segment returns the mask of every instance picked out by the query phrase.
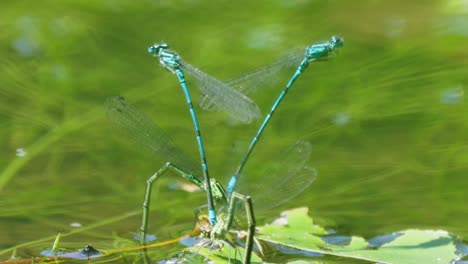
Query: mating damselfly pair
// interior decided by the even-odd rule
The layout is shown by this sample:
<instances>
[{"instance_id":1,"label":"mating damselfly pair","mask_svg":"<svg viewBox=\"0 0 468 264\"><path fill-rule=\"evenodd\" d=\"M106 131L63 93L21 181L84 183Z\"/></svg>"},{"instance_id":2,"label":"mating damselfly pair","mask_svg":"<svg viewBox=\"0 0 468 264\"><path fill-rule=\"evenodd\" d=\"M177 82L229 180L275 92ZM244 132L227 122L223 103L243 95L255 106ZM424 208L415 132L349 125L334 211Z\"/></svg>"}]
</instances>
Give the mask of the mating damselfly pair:
<instances>
[{"instance_id":1,"label":"mating damselfly pair","mask_svg":"<svg viewBox=\"0 0 468 264\"><path fill-rule=\"evenodd\" d=\"M261 179L250 179L269 185L268 192L263 195L244 192L239 178L253 150L275 111L296 80L308 66L310 62L314 62L328 59L337 49L343 46L342 38L333 36L331 40L306 47L305 52L293 53L273 64L228 82L222 82L182 60L178 54L171 50L167 44L155 44L148 48L149 54L159 58L160 65L176 75L184 93L194 127L202 166L197 166L170 138L163 130L130 104L122 97L112 97L107 100L107 109L110 118L141 144L167 161L157 172L148 179L143 204L143 217L139 235L141 244L146 244L149 210L153 183L170 168L206 192L209 224L208 232L211 239L224 239L233 226L235 209L238 202L243 203L246 210L248 228L243 263L250 263L251 254L253 249L256 224L253 203L269 208L279 205L303 192L316 179L316 171L304 165L311 154L311 146L309 142L298 141L287 150L281 161ZM204 97L201 106L206 109L220 109L241 122L248 123L261 115L257 104L244 94L256 89L259 83L276 74L283 68L292 64L299 65L274 103L258 129L238 167L224 188L221 183L210 177L204 146L196 114L185 77L185 72L193 78Z\"/></svg>"}]
</instances>

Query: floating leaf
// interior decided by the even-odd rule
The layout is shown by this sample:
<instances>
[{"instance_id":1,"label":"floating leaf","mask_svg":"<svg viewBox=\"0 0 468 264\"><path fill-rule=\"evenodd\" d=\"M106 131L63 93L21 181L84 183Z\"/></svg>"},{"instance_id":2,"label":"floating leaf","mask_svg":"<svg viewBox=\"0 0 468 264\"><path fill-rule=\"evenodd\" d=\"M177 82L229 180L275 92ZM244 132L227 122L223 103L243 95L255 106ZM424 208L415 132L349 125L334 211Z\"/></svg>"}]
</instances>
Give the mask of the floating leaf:
<instances>
[{"instance_id":1,"label":"floating leaf","mask_svg":"<svg viewBox=\"0 0 468 264\"><path fill-rule=\"evenodd\" d=\"M445 231L439 230L421 230L413 229L405 230L367 240L361 237L354 236L350 237L344 236L328 236L322 233L316 231L323 230L314 225L312 220L307 214L307 209L301 208L292 210L287 211L285 215L287 224L281 225L269 225L264 227L260 227L256 237L262 242L268 244L272 247L282 250L286 247L292 248L296 250L296 254L302 251L302 255L306 255L305 252L321 253L326 256L336 256L347 259L356 259L381 263L447 263L458 260L465 255L460 248L467 247L454 236Z\"/></svg>"}]
</instances>

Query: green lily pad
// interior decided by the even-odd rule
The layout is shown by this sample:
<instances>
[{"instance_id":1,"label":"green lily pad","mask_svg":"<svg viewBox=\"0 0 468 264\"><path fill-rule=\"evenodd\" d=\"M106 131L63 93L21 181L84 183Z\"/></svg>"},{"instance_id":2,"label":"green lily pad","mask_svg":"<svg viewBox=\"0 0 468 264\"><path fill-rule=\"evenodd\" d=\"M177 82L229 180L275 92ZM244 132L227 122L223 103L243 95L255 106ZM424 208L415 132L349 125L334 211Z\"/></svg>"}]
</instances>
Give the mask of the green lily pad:
<instances>
[{"instance_id":1,"label":"green lily pad","mask_svg":"<svg viewBox=\"0 0 468 264\"><path fill-rule=\"evenodd\" d=\"M408 229L376 237L368 240L358 236L346 236L330 235L323 227L316 225L308 214L308 208L297 208L282 213L280 217L271 224L263 226L257 228L255 249L255 253L252 257L251 263L266 263L264 261L296 263L313 263L318 260L322 263L365 263L403 263L407 264L432 263L449 263L460 259L468 253L468 246L462 243L453 235L441 230L426 230ZM237 244L218 241L216 247L207 247L195 246L187 249L179 258L187 262L192 263L206 262L208 260L217 263L241 263L246 250Z\"/></svg>"},{"instance_id":2,"label":"green lily pad","mask_svg":"<svg viewBox=\"0 0 468 264\"><path fill-rule=\"evenodd\" d=\"M260 227L256 237L260 240L273 246L278 246L289 247L305 252L309 251L326 255L337 256L345 258L365 260L382 263L448 263L461 258L463 253L457 252L457 243L461 243L454 236L445 231L408 229L388 235L381 236L370 240L355 236L349 237L328 236L320 232L317 226L313 225L313 221L307 214L308 210L305 208L299 208L282 213L282 218L285 218L282 225L271 225ZM297 220L302 218L302 222Z\"/></svg>"}]
</instances>

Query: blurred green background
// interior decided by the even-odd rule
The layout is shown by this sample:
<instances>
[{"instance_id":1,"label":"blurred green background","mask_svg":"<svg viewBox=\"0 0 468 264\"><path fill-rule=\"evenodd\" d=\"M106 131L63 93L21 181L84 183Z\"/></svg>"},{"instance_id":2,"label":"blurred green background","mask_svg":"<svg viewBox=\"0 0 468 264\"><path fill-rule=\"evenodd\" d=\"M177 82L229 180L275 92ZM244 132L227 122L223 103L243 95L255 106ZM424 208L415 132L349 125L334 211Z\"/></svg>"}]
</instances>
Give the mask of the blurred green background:
<instances>
[{"instance_id":1,"label":"blurred green background","mask_svg":"<svg viewBox=\"0 0 468 264\"><path fill-rule=\"evenodd\" d=\"M344 36L345 46L332 62L313 64L300 78L274 117L245 171L244 181L255 181L254 174L271 156L298 139L311 141L314 152L308 164L318 170L318 179L306 192L282 207L258 216L258 224L268 223L283 209L307 205L316 221L343 234L353 234L368 237L408 228L445 229L467 239L468 137L468 112L465 93L468 81L468 2L464 0L425 1L317 1L295 0L249 1L146 0L142 1L3 1L0 10L0 251L0 259L9 258L11 246L21 245L16 254L23 257L37 256L42 249L50 246L56 234L73 232L72 222L91 229L61 238L64 245L78 248L88 244L103 248L117 247L116 237L132 240L138 228L145 181L164 162L135 146L106 119L103 103L108 96L123 95L165 129L179 145L198 161L198 152L184 98L175 76L158 66L158 62L147 54L147 47L154 42L166 42L186 60L219 79L226 80L275 61L290 49L329 39L332 34ZM261 120L248 125L232 125L222 112L204 112L196 105L212 176L223 181L234 171ZM193 228L193 209L206 202L202 193L189 193L168 187L180 181L174 174L162 179L155 189L150 229L161 240L178 237ZM284 80L252 96L265 114L293 71L284 72ZM198 102L200 95L188 76L194 99ZM161 251L161 259L178 250L169 247Z\"/></svg>"}]
</instances>

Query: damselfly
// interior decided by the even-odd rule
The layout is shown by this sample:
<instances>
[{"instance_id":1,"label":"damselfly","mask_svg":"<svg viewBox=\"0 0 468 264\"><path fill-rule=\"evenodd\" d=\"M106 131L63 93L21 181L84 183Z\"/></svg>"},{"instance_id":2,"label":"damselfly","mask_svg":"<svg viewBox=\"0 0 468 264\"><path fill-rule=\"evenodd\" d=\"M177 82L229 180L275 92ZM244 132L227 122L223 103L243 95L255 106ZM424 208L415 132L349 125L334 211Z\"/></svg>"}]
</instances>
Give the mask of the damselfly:
<instances>
[{"instance_id":1,"label":"damselfly","mask_svg":"<svg viewBox=\"0 0 468 264\"><path fill-rule=\"evenodd\" d=\"M151 148L155 153L172 158L158 172L148 179L143 208L143 218L140 230L140 240L144 244L147 230L149 206L153 182L170 167L186 178L207 192L209 218L211 227L210 234L213 239L223 237L232 227L236 201L242 201L245 205L249 227L246 245L246 253L244 257L244 263L249 263L253 245L253 239L255 231L255 219L251 197L236 191L236 187L240 174L257 142L278 106L295 81L308 66L310 62L326 59L338 48L343 45L342 39L334 36L330 41L312 45L307 47L301 63L271 108L269 113L260 126L238 168L229 181L227 191L215 179L210 179L200 131L183 70L190 72L200 83L200 88L207 98L205 103L220 106L226 101L226 94L238 94L228 86L205 74L189 64L183 62L177 54L169 49L167 44L155 44L148 49L151 54L158 57L162 66L177 75L180 84L184 92L195 129L202 163L203 175L203 182L201 181L196 169L192 166L184 168L187 164L194 164L187 160L162 131L159 127L152 125L144 115L131 106L121 97L111 98L108 102L108 108L111 118L137 139ZM292 148L288 153L291 157L295 157L291 153L304 153L290 161L283 167L294 166L291 175L283 174L278 182L272 181L280 186L294 186L287 193L291 197L301 192L312 183L316 175L315 170L305 169L304 164L308 157L306 149L307 144L301 143ZM223 205L224 213L222 218L218 222L214 201ZM210 86L210 82L203 83L202 79L209 80L216 80L216 85ZM299 175L304 181L295 179ZM286 183L291 182L303 184L298 185ZM242 97L244 102L252 102ZM284 197L278 197L285 201ZM290 175L293 179L288 179Z\"/></svg>"}]
</instances>

